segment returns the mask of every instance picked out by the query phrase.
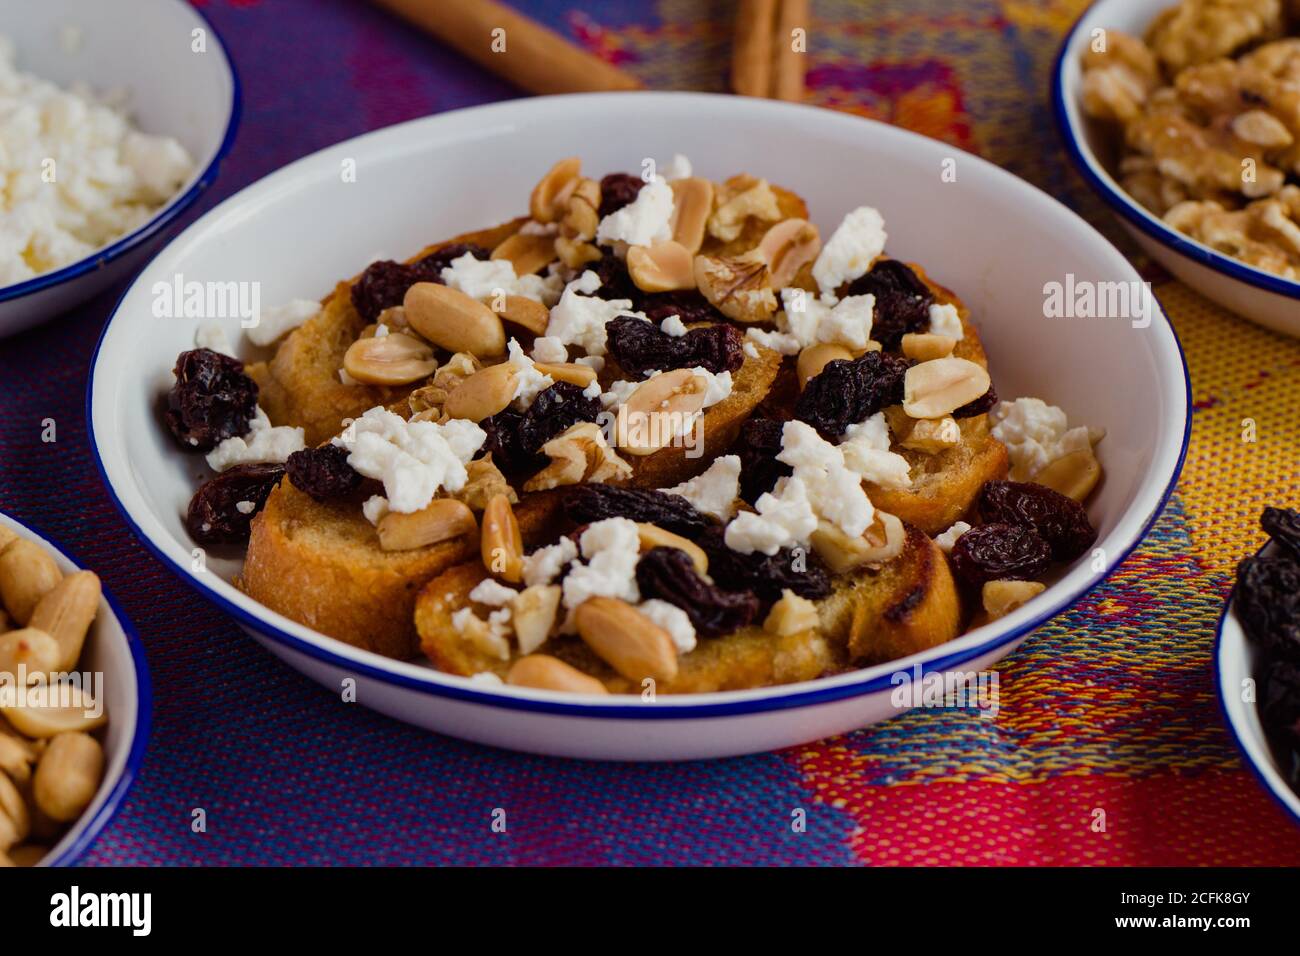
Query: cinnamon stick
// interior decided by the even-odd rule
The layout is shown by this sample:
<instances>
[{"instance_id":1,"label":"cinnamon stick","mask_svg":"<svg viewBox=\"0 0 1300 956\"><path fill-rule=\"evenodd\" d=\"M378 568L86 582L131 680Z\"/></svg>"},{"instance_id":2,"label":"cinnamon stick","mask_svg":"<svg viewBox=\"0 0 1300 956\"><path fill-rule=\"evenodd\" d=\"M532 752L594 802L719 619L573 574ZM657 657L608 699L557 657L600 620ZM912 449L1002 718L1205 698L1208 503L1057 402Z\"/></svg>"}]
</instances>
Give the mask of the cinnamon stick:
<instances>
[{"instance_id":1,"label":"cinnamon stick","mask_svg":"<svg viewBox=\"0 0 1300 956\"><path fill-rule=\"evenodd\" d=\"M374 0L377 4L400 16L458 50L477 63L529 92L543 94L637 89L642 85L636 78L570 43L561 36L496 0Z\"/></svg>"},{"instance_id":2,"label":"cinnamon stick","mask_svg":"<svg viewBox=\"0 0 1300 956\"><path fill-rule=\"evenodd\" d=\"M808 0L781 0L776 32L773 39L774 55L774 74L771 91L774 99L798 102L803 101L806 61L806 32L808 28ZM795 30L805 31L800 38L796 36Z\"/></svg>"},{"instance_id":3,"label":"cinnamon stick","mask_svg":"<svg viewBox=\"0 0 1300 956\"><path fill-rule=\"evenodd\" d=\"M769 94L773 56L772 46L777 0L741 0L736 17L736 27L733 42L731 82L734 92L748 96L765 97Z\"/></svg>"}]
</instances>

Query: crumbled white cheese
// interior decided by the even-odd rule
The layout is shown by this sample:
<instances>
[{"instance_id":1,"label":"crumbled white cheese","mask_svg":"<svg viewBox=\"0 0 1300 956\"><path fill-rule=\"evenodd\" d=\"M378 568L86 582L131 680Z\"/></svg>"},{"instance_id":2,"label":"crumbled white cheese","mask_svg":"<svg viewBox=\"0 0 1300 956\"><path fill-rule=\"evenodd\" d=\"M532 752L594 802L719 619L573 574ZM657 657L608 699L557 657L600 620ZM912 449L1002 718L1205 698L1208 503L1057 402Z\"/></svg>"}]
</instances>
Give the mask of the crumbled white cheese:
<instances>
[{"instance_id":1,"label":"crumbled white cheese","mask_svg":"<svg viewBox=\"0 0 1300 956\"><path fill-rule=\"evenodd\" d=\"M618 380L610 383L609 389L599 396L603 407L609 409L626 404L629 397L642 383L637 381L623 380Z\"/></svg>"},{"instance_id":2,"label":"crumbled white cheese","mask_svg":"<svg viewBox=\"0 0 1300 956\"><path fill-rule=\"evenodd\" d=\"M873 506L862 486L861 476L847 466L840 448L822 439L815 429L800 420L790 420L783 425L781 450L776 459L792 466L795 476L805 487L819 517L833 524L850 537L861 537L871 525L875 515Z\"/></svg>"},{"instance_id":3,"label":"crumbled white cheese","mask_svg":"<svg viewBox=\"0 0 1300 956\"><path fill-rule=\"evenodd\" d=\"M305 448L304 430L300 427L272 426L264 411L258 407L248 433L240 437L231 437L220 442L206 457L208 465L216 471L224 471L236 465L254 463L285 462L291 453Z\"/></svg>"},{"instance_id":4,"label":"crumbled white cheese","mask_svg":"<svg viewBox=\"0 0 1300 956\"><path fill-rule=\"evenodd\" d=\"M472 253L464 253L441 270L441 276L448 287L456 289L477 300L486 302L498 295L520 295L540 301L549 306L558 300L563 284L559 274L551 273L544 277L533 274L517 277L512 261L503 258L483 260L475 258Z\"/></svg>"},{"instance_id":5,"label":"crumbled white cheese","mask_svg":"<svg viewBox=\"0 0 1300 956\"><path fill-rule=\"evenodd\" d=\"M849 213L822 248L813 266L813 276L823 295L833 301L838 288L868 272L873 260L883 252L887 238L882 215L875 208L862 206Z\"/></svg>"},{"instance_id":6,"label":"crumbled white cheese","mask_svg":"<svg viewBox=\"0 0 1300 956\"><path fill-rule=\"evenodd\" d=\"M583 560L574 564L563 580L563 605L570 610L575 609L590 597L601 596L616 598L635 604L640 600L635 571L640 551L640 538L636 523L626 518L610 518L591 523L581 536L579 543Z\"/></svg>"},{"instance_id":7,"label":"crumbled white cheese","mask_svg":"<svg viewBox=\"0 0 1300 956\"><path fill-rule=\"evenodd\" d=\"M674 203L672 189L664 179L657 178L642 187L633 201L600 220L596 235L596 242L600 245L612 245L617 242L623 242L629 245L647 246L656 241L670 239L672 235L670 224Z\"/></svg>"},{"instance_id":8,"label":"crumbled white cheese","mask_svg":"<svg viewBox=\"0 0 1300 956\"><path fill-rule=\"evenodd\" d=\"M583 397L590 399L599 399L602 394L602 390L598 380L593 380L590 384L583 389Z\"/></svg>"},{"instance_id":9,"label":"crumbled white cheese","mask_svg":"<svg viewBox=\"0 0 1300 956\"><path fill-rule=\"evenodd\" d=\"M674 314L667 317L660 323L660 330L665 333L673 337L680 337L686 335L688 330L679 315Z\"/></svg>"},{"instance_id":10,"label":"crumbled white cheese","mask_svg":"<svg viewBox=\"0 0 1300 956\"><path fill-rule=\"evenodd\" d=\"M681 153L674 154L671 161L663 166L662 173L663 178L670 182L691 177L694 173L691 161Z\"/></svg>"},{"instance_id":11,"label":"crumbled white cheese","mask_svg":"<svg viewBox=\"0 0 1300 956\"><path fill-rule=\"evenodd\" d=\"M757 345L751 341L746 341L743 346L744 355L750 358L758 358L759 354Z\"/></svg>"},{"instance_id":12,"label":"crumbled white cheese","mask_svg":"<svg viewBox=\"0 0 1300 956\"><path fill-rule=\"evenodd\" d=\"M604 300L590 294L600 287L600 278L589 270L566 287L557 304L551 309L545 337L558 339L561 344L577 346L592 356L603 356L606 350L606 323L621 315L631 315L645 320L645 314L632 311L632 300Z\"/></svg>"},{"instance_id":13,"label":"crumbled white cheese","mask_svg":"<svg viewBox=\"0 0 1300 956\"><path fill-rule=\"evenodd\" d=\"M290 331L300 326L320 313L320 303L314 300L294 299L285 304L261 310L255 325L246 331L247 338L256 346L268 346Z\"/></svg>"},{"instance_id":14,"label":"crumbled white cheese","mask_svg":"<svg viewBox=\"0 0 1300 956\"><path fill-rule=\"evenodd\" d=\"M819 523L803 482L796 477L782 477L771 492L765 493L755 502L756 512L741 512L725 527L724 540L727 547L740 553L750 554L756 551L773 556L781 549L805 546Z\"/></svg>"},{"instance_id":15,"label":"crumbled white cheese","mask_svg":"<svg viewBox=\"0 0 1300 956\"><path fill-rule=\"evenodd\" d=\"M471 601L491 607L501 607L509 605L519 594L517 590L501 584L491 577L487 577L472 589L468 596Z\"/></svg>"},{"instance_id":16,"label":"crumbled white cheese","mask_svg":"<svg viewBox=\"0 0 1300 956\"><path fill-rule=\"evenodd\" d=\"M236 502L235 507L238 512L245 515L251 514L256 508L255 502L245 500Z\"/></svg>"},{"instance_id":17,"label":"crumbled white cheese","mask_svg":"<svg viewBox=\"0 0 1300 956\"><path fill-rule=\"evenodd\" d=\"M564 343L557 338L546 336L540 336L534 339L532 357L534 361L553 364L561 364L568 362L568 353Z\"/></svg>"},{"instance_id":18,"label":"crumbled white cheese","mask_svg":"<svg viewBox=\"0 0 1300 956\"><path fill-rule=\"evenodd\" d=\"M995 422L991 433L1006 445L1012 466L1013 477L1019 480L1029 480L1049 463L1073 451L1088 449L1105 435L1103 431L1082 426L1070 428L1065 411L1033 397L1022 397L1010 402L1000 402L989 417Z\"/></svg>"},{"instance_id":19,"label":"crumbled white cheese","mask_svg":"<svg viewBox=\"0 0 1300 956\"><path fill-rule=\"evenodd\" d=\"M810 346L820 343L840 344L854 352L868 348L873 323L874 295L849 296L837 301L832 298L818 298L805 290L788 287L782 291L783 310L775 316L776 331L749 328L747 335L751 340L786 355L793 355Z\"/></svg>"},{"instance_id":20,"label":"crumbled white cheese","mask_svg":"<svg viewBox=\"0 0 1300 956\"><path fill-rule=\"evenodd\" d=\"M512 338L508 344L508 361L517 369L517 384L513 399L514 408L522 411L530 407L537 395L555 383L552 377L537 370L533 359L526 355L517 341Z\"/></svg>"},{"instance_id":21,"label":"crumbled white cheese","mask_svg":"<svg viewBox=\"0 0 1300 956\"><path fill-rule=\"evenodd\" d=\"M865 480L889 489L905 490L911 487L910 466L906 458L890 450L890 439L888 427L883 412L879 412L863 422L849 425L839 446L846 466Z\"/></svg>"},{"instance_id":22,"label":"crumbled white cheese","mask_svg":"<svg viewBox=\"0 0 1300 956\"><path fill-rule=\"evenodd\" d=\"M510 614L509 608L492 612L486 622L476 616L472 608L466 607L454 612L451 617L452 626L457 632L470 637L481 652L508 661L510 654L508 638L509 631L508 622Z\"/></svg>"},{"instance_id":23,"label":"crumbled white cheese","mask_svg":"<svg viewBox=\"0 0 1300 956\"><path fill-rule=\"evenodd\" d=\"M564 537L554 544L542 547L523 557L523 578L526 587L550 584L559 576L565 566L579 555L577 544L570 537Z\"/></svg>"},{"instance_id":24,"label":"crumbled white cheese","mask_svg":"<svg viewBox=\"0 0 1300 956\"><path fill-rule=\"evenodd\" d=\"M934 538L935 543L946 553L950 553L958 538L971 529L971 525L963 521L957 521L945 531Z\"/></svg>"},{"instance_id":25,"label":"crumbled white cheese","mask_svg":"<svg viewBox=\"0 0 1300 956\"><path fill-rule=\"evenodd\" d=\"M362 514L370 524L377 525L380 519L389 512L388 499L381 495L372 495L362 505Z\"/></svg>"},{"instance_id":26,"label":"crumbled white cheese","mask_svg":"<svg viewBox=\"0 0 1300 956\"><path fill-rule=\"evenodd\" d=\"M16 283L69 265L144 224L191 177L195 164L182 145L170 137L147 135L135 129L124 110L83 88L66 89L16 69L14 44L0 36L0 286Z\"/></svg>"},{"instance_id":27,"label":"crumbled white cheese","mask_svg":"<svg viewBox=\"0 0 1300 956\"><path fill-rule=\"evenodd\" d=\"M604 370L605 360L602 356L581 356L574 361L577 364L590 366L595 372L599 373Z\"/></svg>"},{"instance_id":28,"label":"crumbled white cheese","mask_svg":"<svg viewBox=\"0 0 1300 956\"><path fill-rule=\"evenodd\" d=\"M964 330L958 310L951 303L937 304L930 304L929 310L930 332L959 340L964 339Z\"/></svg>"},{"instance_id":29,"label":"crumbled white cheese","mask_svg":"<svg viewBox=\"0 0 1300 956\"><path fill-rule=\"evenodd\" d=\"M195 336L194 343L196 347L209 349L230 356L234 355L232 347L223 327L217 321L205 321L199 325Z\"/></svg>"},{"instance_id":30,"label":"crumbled white cheese","mask_svg":"<svg viewBox=\"0 0 1300 956\"><path fill-rule=\"evenodd\" d=\"M426 507L438 490L459 491L467 480L466 466L485 441L486 435L478 425L470 421L454 419L442 424L428 421L408 421L377 405L354 422L334 443L349 448L348 463L363 476L382 480L391 510L401 513L412 513Z\"/></svg>"},{"instance_id":31,"label":"crumbled white cheese","mask_svg":"<svg viewBox=\"0 0 1300 956\"><path fill-rule=\"evenodd\" d=\"M668 633L678 654L685 654L695 649L697 642L695 629L688 615L680 607L661 599L649 599L638 605L636 609L653 623Z\"/></svg>"},{"instance_id":32,"label":"crumbled white cheese","mask_svg":"<svg viewBox=\"0 0 1300 956\"><path fill-rule=\"evenodd\" d=\"M736 500L739 496L740 458L734 454L716 458L708 469L696 477L670 488L663 489L666 493L678 495L685 498L698 510L725 522L730 520L736 513Z\"/></svg>"},{"instance_id":33,"label":"crumbled white cheese","mask_svg":"<svg viewBox=\"0 0 1300 956\"><path fill-rule=\"evenodd\" d=\"M728 370L718 373L714 373L703 367L697 366L691 369L695 375L706 378L706 384L703 402L703 407L708 408L721 402L730 396L734 385L732 373Z\"/></svg>"}]
</instances>

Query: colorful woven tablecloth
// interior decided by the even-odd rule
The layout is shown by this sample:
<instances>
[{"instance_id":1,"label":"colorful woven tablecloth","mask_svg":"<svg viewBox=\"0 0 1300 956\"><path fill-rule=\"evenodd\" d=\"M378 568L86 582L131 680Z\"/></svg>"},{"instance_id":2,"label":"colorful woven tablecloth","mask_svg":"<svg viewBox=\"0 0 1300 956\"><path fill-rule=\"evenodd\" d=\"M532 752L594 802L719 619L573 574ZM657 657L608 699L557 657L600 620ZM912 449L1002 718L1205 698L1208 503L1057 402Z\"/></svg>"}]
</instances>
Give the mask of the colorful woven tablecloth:
<instances>
[{"instance_id":1,"label":"colorful woven tablecloth","mask_svg":"<svg viewBox=\"0 0 1300 956\"><path fill-rule=\"evenodd\" d=\"M831 864L1300 864L1300 834L1246 770L1223 725L1212 690L1213 629L1237 560L1262 541L1254 521L1264 503L1298 500L1300 345L1235 319L1162 274L1149 273L1188 353L1195 405L1191 450L1173 501L1148 537L1104 587L1032 636L1001 667L1001 711L994 721L963 710L922 710L845 737L763 756L681 765L592 764L514 754L432 735L348 704L281 664L163 568L133 538L102 488L88 449L82 402L90 354L120 288L55 323L0 345L0 507L54 535L104 576L144 637L155 690L154 730L143 771L123 810L84 859L93 864L704 863ZM1048 112L1049 69L1061 36L1082 5L1078 0L813 0L808 101L908 127L982 155L1072 204L1130 253L1133 247L1067 166ZM368 129L519 93L362 0L203 0L199 5L225 37L244 87L244 119L235 147L203 208L295 158ZM727 70L731 7L685 0L578 3L569 0L520 0L519 7L658 88L721 90ZM508 832L491 832L492 811L508 808ZM1242 419L1257 421L1258 441L1241 441ZM193 809L206 810L207 833L191 832ZM57 422L57 443L41 442L46 418ZM791 832L792 810L806 811L806 831Z\"/></svg>"}]
</instances>

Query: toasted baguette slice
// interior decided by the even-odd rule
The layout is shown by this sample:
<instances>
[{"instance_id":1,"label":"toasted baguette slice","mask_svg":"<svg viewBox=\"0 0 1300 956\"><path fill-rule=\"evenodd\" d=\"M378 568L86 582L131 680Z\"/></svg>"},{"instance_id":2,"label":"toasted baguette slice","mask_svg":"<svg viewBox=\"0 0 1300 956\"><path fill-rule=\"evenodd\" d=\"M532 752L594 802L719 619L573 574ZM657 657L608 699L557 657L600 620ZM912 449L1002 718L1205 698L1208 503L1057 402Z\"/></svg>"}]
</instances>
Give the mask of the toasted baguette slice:
<instances>
[{"instance_id":1,"label":"toasted baguette slice","mask_svg":"<svg viewBox=\"0 0 1300 956\"><path fill-rule=\"evenodd\" d=\"M394 387L343 384L339 375L345 353L367 324L352 305L350 290L354 280L339 283L323 303L321 312L296 329L281 342L270 362L250 363L245 370L259 385L259 403L274 424L302 426L307 444L321 444L340 432L343 419L356 417L373 406L390 404L409 394L412 386ZM408 262L422 259L448 244L472 243L490 250L516 232L524 220L518 219L488 229L467 233L426 248Z\"/></svg>"},{"instance_id":2,"label":"toasted baguette slice","mask_svg":"<svg viewBox=\"0 0 1300 956\"><path fill-rule=\"evenodd\" d=\"M782 637L755 625L716 638L702 637L694 650L678 658L678 677L655 686L658 693L692 693L751 688L809 680L865 664L897 659L947 641L958 635L962 616L959 597L943 553L922 532L910 527L902 555L881 569L837 576L832 594L818 602L820 627ZM505 660L485 652L451 626L451 615L462 607L475 607L481 615L490 610L470 603L469 592L488 575L480 562L466 562L430 580L416 599L415 620L423 651L440 670L464 676L490 671L504 679L518 651ZM641 693L640 684L614 672L579 637L555 635L538 649L598 678L612 693Z\"/></svg>"},{"instance_id":3,"label":"toasted baguette slice","mask_svg":"<svg viewBox=\"0 0 1300 956\"><path fill-rule=\"evenodd\" d=\"M276 611L332 637L390 656L406 659L419 654L411 612L416 591L430 578L477 553L477 542L462 540L414 551L392 552L381 550L376 531L362 515L359 503L319 503L283 480L253 522L240 585L252 597ZM704 453L673 446L644 457L627 456L634 468L632 483L642 487L669 487L704 470L720 450L730 445L744 420L764 396L780 364L780 355L762 348L734 374L732 395L706 410L702 428ZM552 491L524 495L515 510L526 542L555 516Z\"/></svg>"}]
</instances>

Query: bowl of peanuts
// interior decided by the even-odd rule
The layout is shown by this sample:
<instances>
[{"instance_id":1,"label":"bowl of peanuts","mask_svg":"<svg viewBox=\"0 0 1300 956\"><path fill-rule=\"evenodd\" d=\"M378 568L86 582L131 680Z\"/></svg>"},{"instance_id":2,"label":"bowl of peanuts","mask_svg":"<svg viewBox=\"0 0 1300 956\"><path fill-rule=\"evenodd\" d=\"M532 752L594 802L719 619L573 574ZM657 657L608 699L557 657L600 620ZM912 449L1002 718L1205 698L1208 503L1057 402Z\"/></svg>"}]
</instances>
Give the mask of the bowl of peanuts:
<instances>
[{"instance_id":1,"label":"bowl of peanuts","mask_svg":"<svg viewBox=\"0 0 1300 956\"><path fill-rule=\"evenodd\" d=\"M115 815L130 788L144 756L150 717L150 689L142 643L95 573L81 567L54 544L0 512L0 860L0 866L67 865L76 862Z\"/></svg>"},{"instance_id":2,"label":"bowl of peanuts","mask_svg":"<svg viewBox=\"0 0 1300 956\"><path fill-rule=\"evenodd\" d=\"M1053 101L1059 130L1074 165L1145 251L1183 282L1228 310L1284 334L1300 337L1300 6L1291 0L1099 0L1086 10L1065 38L1054 70Z\"/></svg>"}]
</instances>

